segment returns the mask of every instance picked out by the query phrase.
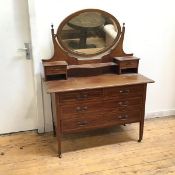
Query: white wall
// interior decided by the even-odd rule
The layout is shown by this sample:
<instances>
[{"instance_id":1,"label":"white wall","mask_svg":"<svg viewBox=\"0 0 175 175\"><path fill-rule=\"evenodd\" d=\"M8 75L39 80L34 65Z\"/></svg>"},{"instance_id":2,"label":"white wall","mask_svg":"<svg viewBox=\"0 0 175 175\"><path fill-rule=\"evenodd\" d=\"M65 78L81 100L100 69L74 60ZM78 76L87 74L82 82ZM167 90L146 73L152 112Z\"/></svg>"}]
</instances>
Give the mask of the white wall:
<instances>
[{"instance_id":1,"label":"white wall","mask_svg":"<svg viewBox=\"0 0 175 175\"><path fill-rule=\"evenodd\" d=\"M46 59L51 57L53 50L51 41L50 28L52 22L56 28L65 17L71 13L86 8L98 8L106 11L114 15L118 19L121 24L124 22L126 23L125 47L125 51L134 53L136 56L141 58L139 72L151 78L156 81L154 84L148 84L148 90L146 108L146 115L150 117L151 116L173 114L175 114L175 73L174 67L175 63L175 10L174 12L175 2L172 0L131 0L106 0L100 1L88 0L66 0L62 1L54 0L39 0L35 1L37 37L38 37L38 45L42 59ZM51 126L50 119L48 119L50 111L47 109L46 124L47 122L46 130ZM49 100L45 106L45 107L49 105Z\"/></svg>"}]
</instances>

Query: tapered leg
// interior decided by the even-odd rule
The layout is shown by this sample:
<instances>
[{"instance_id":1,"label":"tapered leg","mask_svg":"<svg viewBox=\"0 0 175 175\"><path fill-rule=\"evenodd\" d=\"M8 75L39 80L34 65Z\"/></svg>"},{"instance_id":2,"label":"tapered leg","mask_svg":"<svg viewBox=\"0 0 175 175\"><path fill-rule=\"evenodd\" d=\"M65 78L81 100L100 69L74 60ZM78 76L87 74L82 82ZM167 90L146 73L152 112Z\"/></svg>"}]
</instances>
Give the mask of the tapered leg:
<instances>
[{"instance_id":1,"label":"tapered leg","mask_svg":"<svg viewBox=\"0 0 175 175\"><path fill-rule=\"evenodd\" d=\"M51 106L52 118L53 132L53 134L54 138L56 135L56 131L54 118L53 107L53 99L51 95Z\"/></svg>"},{"instance_id":2,"label":"tapered leg","mask_svg":"<svg viewBox=\"0 0 175 175\"><path fill-rule=\"evenodd\" d=\"M138 142L141 142L143 137L143 133L144 125L144 120L140 122L139 127L139 138Z\"/></svg>"},{"instance_id":3,"label":"tapered leg","mask_svg":"<svg viewBox=\"0 0 175 175\"><path fill-rule=\"evenodd\" d=\"M61 158L62 157L61 152L61 135L57 137L59 138L57 139L58 143L58 157Z\"/></svg>"},{"instance_id":4,"label":"tapered leg","mask_svg":"<svg viewBox=\"0 0 175 175\"><path fill-rule=\"evenodd\" d=\"M56 137L56 131L54 121L53 124L53 136Z\"/></svg>"}]
</instances>

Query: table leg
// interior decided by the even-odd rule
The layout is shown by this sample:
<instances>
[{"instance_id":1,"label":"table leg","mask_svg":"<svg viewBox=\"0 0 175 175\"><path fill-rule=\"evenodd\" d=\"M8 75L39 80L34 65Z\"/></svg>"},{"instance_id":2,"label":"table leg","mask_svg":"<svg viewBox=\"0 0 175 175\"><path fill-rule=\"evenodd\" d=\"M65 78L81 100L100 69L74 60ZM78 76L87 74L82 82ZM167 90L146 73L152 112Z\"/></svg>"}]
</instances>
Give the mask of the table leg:
<instances>
[{"instance_id":1,"label":"table leg","mask_svg":"<svg viewBox=\"0 0 175 175\"><path fill-rule=\"evenodd\" d=\"M58 157L61 158L62 157L61 152L61 135L59 136L57 136L58 148Z\"/></svg>"},{"instance_id":2,"label":"table leg","mask_svg":"<svg viewBox=\"0 0 175 175\"><path fill-rule=\"evenodd\" d=\"M51 105L52 119L53 131L53 135L56 136L56 131L54 118L53 114L54 116L53 109L53 102L52 95L50 96L51 98Z\"/></svg>"},{"instance_id":3,"label":"table leg","mask_svg":"<svg viewBox=\"0 0 175 175\"><path fill-rule=\"evenodd\" d=\"M87 35L87 31L85 30L81 30L80 33L80 37L79 48L81 49L86 48L86 43Z\"/></svg>"},{"instance_id":4,"label":"table leg","mask_svg":"<svg viewBox=\"0 0 175 175\"><path fill-rule=\"evenodd\" d=\"M144 125L144 120L140 122L139 125L139 138L138 142L141 142L143 137L143 133Z\"/></svg>"}]
</instances>

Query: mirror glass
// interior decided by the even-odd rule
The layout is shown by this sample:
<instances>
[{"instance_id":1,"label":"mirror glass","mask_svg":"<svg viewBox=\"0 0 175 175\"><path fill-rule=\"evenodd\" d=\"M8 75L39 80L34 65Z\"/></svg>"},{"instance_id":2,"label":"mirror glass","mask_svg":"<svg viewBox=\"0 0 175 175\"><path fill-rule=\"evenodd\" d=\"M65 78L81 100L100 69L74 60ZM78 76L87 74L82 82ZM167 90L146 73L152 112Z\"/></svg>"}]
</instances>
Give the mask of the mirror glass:
<instances>
[{"instance_id":1,"label":"mirror glass","mask_svg":"<svg viewBox=\"0 0 175 175\"><path fill-rule=\"evenodd\" d=\"M69 16L67 20L65 19L60 29L58 29L58 33L57 34L59 42L64 49L70 51L79 55L93 55L104 52L105 51L111 47L116 41L119 37L120 29L120 25L116 19L111 15L109 15L100 11L94 11L89 11L81 12L77 14L73 14L72 16Z\"/></svg>"}]
</instances>

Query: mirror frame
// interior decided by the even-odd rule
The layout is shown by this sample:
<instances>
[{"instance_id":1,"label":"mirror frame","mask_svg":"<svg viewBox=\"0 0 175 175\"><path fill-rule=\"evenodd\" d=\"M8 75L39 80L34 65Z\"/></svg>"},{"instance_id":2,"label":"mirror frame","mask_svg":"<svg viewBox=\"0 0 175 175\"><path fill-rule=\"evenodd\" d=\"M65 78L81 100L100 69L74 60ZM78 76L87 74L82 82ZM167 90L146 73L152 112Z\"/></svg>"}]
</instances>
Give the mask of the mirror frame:
<instances>
[{"instance_id":1,"label":"mirror frame","mask_svg":"<svg viewBox=\"0 0 175 175\"><path fill-rule=\"evenodd\" d=\"M120 24L116 18L114 16L107 12L102 10L96 9L86 9L78 11L74 13L73 13L65 18L60 24L59 26L56 34L57 40L61 48L65 53L70 54L75 57L87 57L87 58L96 56L104 53L113 48L113 47L119 40L121 33L121 28ZM116 26L117 26L118 32L116 37L111 45L106 47L103 49L95 53L89 54L78 52L73 51L75 50L70 49L67 47L65 45L62 41L61 36L61 32L66 23L74 17L85 12L98 12L107 17L108 17L113 20Z\"/></svg>"}]
</instances>

